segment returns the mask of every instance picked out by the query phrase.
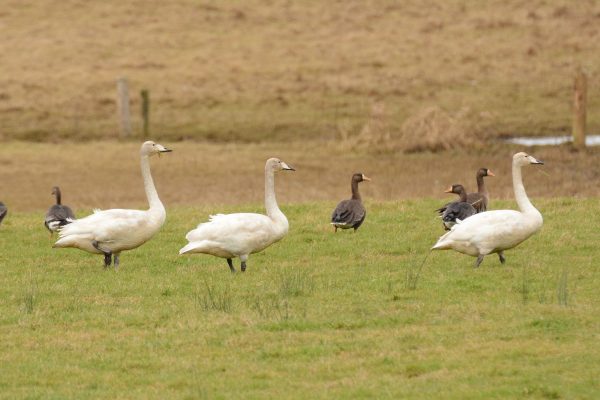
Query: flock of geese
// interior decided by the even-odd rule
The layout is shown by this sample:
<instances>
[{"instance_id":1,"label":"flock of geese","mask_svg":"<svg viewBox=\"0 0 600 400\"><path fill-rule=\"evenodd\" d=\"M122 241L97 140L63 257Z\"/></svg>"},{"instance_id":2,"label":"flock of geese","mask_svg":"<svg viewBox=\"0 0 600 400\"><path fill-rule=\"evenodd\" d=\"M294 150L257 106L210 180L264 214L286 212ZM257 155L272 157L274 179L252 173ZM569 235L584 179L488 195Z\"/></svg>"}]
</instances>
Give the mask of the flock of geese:
<instances>
[{"instance_id":1,"label":"flock of geese","mask_svg":"<svg viewBox=\"0 0 600 400\"><path fill-rule=\"evenodd\" d=\"M486 255L497 253L501 263L505 262L504 251L513 248L541 229L543 222L542 215L529 200L522 182L521 167L544 163L521 151L513 156L512 165L513 188L519 210L501 210L487 211L489 196L483 177L495 175L488 169L482 167L477 173L478 192L467 193L462 185L453 185L446 192L460 195L458 200L447 204L437 210L447 231L431 249L436 250L452 249L458 252L476 257L475 267L479 266ZM148 241L159 231L166 219L166 211L157 193L150 170L150 156L172 151L157 143L146 141L140 148L141 172L150 209L144 211L125 209L97 210L86 218L77 219L70 208L62 204L61 191L57 186L51 191L57 201L47 212L44 223L51 235L58 231L59 237L53 248L75 248L104 256L104 266L118 268L121 252L136 248ZM232 259L240 258L241 270L245 272L249 255L261 251L285 237L289 229L288 220L278 206L275 193L275 174L281 171L295 171L292 167L277 158L269 158L265 165L265 202L266 214L248 213L218 214L210 216L209 221L200 224L186 235L187 244L179 250L179 254L203 253L226 259L231 272L236 272ZM365 220L366 214L359 191L359 183L371 180L360 172L352 175L351 186L352 197L339 203L331 215L331 222L335 231L339 228L357 230ZM7 207L0 201L0 224L7 213Z\"/></svg>"}]
</instances>

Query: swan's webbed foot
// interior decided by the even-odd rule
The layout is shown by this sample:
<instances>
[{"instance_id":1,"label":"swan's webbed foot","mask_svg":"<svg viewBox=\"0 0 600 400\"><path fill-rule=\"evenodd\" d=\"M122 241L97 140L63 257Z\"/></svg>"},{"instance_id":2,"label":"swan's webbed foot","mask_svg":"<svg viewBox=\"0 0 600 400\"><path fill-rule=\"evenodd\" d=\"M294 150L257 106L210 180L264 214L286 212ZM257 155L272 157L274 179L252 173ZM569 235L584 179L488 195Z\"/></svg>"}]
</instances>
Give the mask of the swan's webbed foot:
<instances>
[{"instance_id":1,"label":"swan's webbed foot","mask_svg":"<svg viewBox=\"0 0 600 400\"><path fill-rule=\"evenodd\" d=\"M482 262L484 258L484 255L479 255L477 258L477 259L475 263L474 268L478 268Z\"/></svg>"},{"instance_id":2,"label":"swan's webbed foot","mask_svg":"<svg viewBox=\"0 0 600 400\"><path fill-rule=\"evenodd\" d=\"M246 261L241 261L241 271L244 272L245 272L246 268Z\"/></svg>"},{"instance_id":3,"label":"swan's webbed foot","mask_svg":"<svg viewBox=\"0 0 600 400\"><path fill-rule=\"evenodd\" d=\"M502 265L503 264L504 264L506 260L504 256L503 251L499 251L501 252L498 252L499 259Z\"/></svg>"},{"instance_id":4,"label":"swan's webbed foot","mask_svg":"<svg viewBox=\"0 0 600 400\"><path fill-rule=\"evenodd\" d=\"M112 259L112 252L109 250L102 249L99 244L95 239L93 242L92 240L92 246L104 254L104 267L107 268L111 265Z\"/></svg>"},{"instance_id":5,"label":"swan's webbed foot","mask_svg":"<svg viewBox=\"0 0 600 400\"><path fill-rule=\"evenodd\" d=\"M235 273L236 271L233 265L232 259L231 258L227 258L227 262L229 267L231 271L231 273Z\"/></svg>"}]
</instances>

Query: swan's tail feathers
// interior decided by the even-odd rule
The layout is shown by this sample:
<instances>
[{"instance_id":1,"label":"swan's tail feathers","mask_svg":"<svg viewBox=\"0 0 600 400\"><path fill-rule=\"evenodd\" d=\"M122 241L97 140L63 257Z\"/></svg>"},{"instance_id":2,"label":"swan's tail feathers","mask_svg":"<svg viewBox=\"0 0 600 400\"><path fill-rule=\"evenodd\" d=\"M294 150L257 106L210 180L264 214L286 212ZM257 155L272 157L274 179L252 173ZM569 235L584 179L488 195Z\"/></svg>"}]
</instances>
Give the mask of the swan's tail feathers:
<instances>
[{"instance_id":1,"label":"swan's tail feathers","mask_svg":"<svg viewBox=\"0 0 600 400\"><path fill-rule=\"evenodd\" d=\"M72 236L63 236L56 241L52 247L55 248L59 248L74 247L76 239Z\"/></svg>"},{"instance_id":2,"label":"swan's tail feathers","mask_svg":"<svg viewBox=\"0 0 600 400\"><path fill-rule=\"evenodd\" d=\"M201 243L195 242L191 242L189 243L179 250L179 254L181 255L184 254L193 253L197 248L201 246Z\"/></svg>"},{"instance_id":3,"label":"swan's tail feathers","mask_svg":"<svg viewBox=\"0 0 600 400\"><path fill-rule=\"evenodd\" d=\"M450 243L446 240L456 225L454 225L451 230L440 237L436 243L430 250L440 250L449 249L450 247Z\"/></svg>"}]
</instances>

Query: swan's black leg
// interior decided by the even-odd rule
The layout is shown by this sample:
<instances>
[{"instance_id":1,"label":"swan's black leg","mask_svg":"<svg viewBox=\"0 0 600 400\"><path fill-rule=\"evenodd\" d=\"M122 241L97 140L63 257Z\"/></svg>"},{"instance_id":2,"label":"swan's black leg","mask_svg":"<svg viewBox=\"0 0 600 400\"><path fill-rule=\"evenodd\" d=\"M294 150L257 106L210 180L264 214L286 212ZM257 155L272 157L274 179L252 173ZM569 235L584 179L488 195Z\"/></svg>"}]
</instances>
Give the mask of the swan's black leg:
<instances>
[{"instance_id":1,"label":"swan's black leg","mask_svg":"<svg viewBox=\"0 0 600 400\"><path fill-rule=\"evenodd\" d=\"M245 272L246 268L246 261L242 261L241 264L241 271L244 272Z\"/></svg>"},{"instance_id":2,"label":"swan's black leg","mask_svg":"<svg viewBox=\"0 0 600 400\"><path fill-rule=\"evenodd\" d=\"M230 269L232 273L235 273L236 271L233 265L232 259L231 258L227 258L227 262Z\"/></svg>"},{"instance_id":3,"label":"swan's black leg","mask_svg":"<svg viewBox=\"0 0 600 400\"><path fill-rule=\"evenodd\" d=\"M501 252L498 252L499 259L502 265L503 264L504 264L506 260L504 256L503 251L499 251Z\"/></svg>"},{"instance_id":4,"label":"swan's black leg","mask_svg":"<svg viewBox=\"0 0 600 400\"><path fill-rule=\"evenodd\" d=\"M120 254L115 254L114 257L114 266L115 270L117 270L120 263Z\"/></svg>"},{"instance_id":5,"label":"swan's black leg","mask_svg":"<svg viewBox=\"0 0 600 400\"><path fill-rule=\"evenodd\" d=\"M94 240L92 243L93 247L95 248L104 254L104 258L105 268L109 267L111 265L112 259L112 252L106 250L101 248L98 242Z\"/></svg>"},{"instance_id":6,"label":"swan's black leg","mask_svg":"<svg viewBox=\"0 0 600 400\"><path fill-rule=\"evenodd\" d=\"M483 260L484 256L485 255L479 255L477 258L476 262L475 263L474 268L478 268Z\"/></svg>"}]
</instances>

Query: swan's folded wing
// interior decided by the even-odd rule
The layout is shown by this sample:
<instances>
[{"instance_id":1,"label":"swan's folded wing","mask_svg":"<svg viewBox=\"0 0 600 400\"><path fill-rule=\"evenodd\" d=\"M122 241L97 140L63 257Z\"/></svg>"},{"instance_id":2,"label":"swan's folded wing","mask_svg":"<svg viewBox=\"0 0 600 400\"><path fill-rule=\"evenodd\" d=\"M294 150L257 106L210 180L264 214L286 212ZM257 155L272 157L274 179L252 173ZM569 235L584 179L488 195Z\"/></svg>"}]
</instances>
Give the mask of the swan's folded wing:
<instances>
[{"instance_id":1,"label":"swan's folded wing","mask_svg":"<svg viewBox=\"0 0 600 400\"><path fill-rule=\"evenodd\" d=\"M239 213L237 214L217 215L211 217L210 221L202 224L187 234L186 238L190 243L183 248L179 253L192 252L201 252L220 256L241 255L259 251L281 238L283 232L277 231L272 220L267 215L248 213Z\"/></svg>"},{"instance_id":2,"label":"swan's folded wing","mask_svg":"<svg viewBox=\"0 0 600 400\"><path fill-rule=\"evenodd\" d=\"M113 209L115 210L98 211L87 217L75 221L62 227L59 234L61 239L72 235L77 235L88 236L99 242L104 242L108 243L121 238L130 236L132 231L144 228L149 222L145 211L133 210Z\"/></svg>"},{"instance_id":3,"label":"swan's folded wing","mask_svg":"<svg viewBox=\"0 0 600 400\"><path fill-rule=\"evenodd\" d=\"M219 240L231 235L255 235L270 228L272 221L266 216L261 214L247 213L237 213L233 214L221 214L211 215L208 222L199 224L197 228L189 232L186 236L187 241L214 240Z\"/></svg>"},{"instance_id":4,"label":"swan's folded wing","mask_svg":"<svg viewBox=\"0 0 600 400\"><path fill-rule=\"evenodd\" d=\"M464 241L465 242L480 241L486 238L492 237L497 238L507 236L512 236L519 229L518 225L521 220L521 213L513 210L499 210L495 211L489 211L476 214L453 226L451 230L440 238L438 242L449 240L456 242Z\"/></svg>"}]
</instances>

